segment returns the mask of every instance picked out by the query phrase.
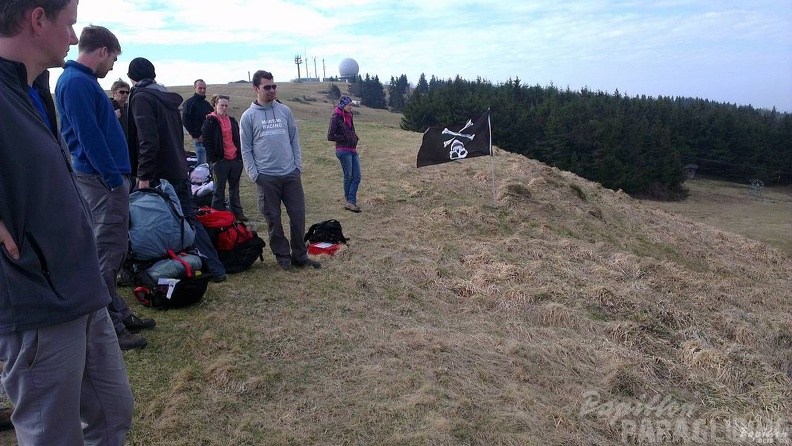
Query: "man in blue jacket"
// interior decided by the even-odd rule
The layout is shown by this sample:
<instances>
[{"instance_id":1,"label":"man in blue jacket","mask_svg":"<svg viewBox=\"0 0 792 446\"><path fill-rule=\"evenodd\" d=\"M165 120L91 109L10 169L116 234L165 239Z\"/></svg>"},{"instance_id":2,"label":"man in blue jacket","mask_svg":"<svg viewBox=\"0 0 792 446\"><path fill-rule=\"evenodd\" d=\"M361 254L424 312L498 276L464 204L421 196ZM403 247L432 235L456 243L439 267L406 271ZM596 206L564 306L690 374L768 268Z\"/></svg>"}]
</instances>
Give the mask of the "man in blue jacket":
<instances>
[{"instance_id":1,"label":"man in blue jacket","mask_svg":"<svg viewBox=\"0 0 792 446\"><path fill-rule=\"evenodd\" d=\"M0 174L0 360L4 365L0 380L15 408L12 417L19 445L80 444L122 445L130 427L134 401L129 386L124 362L107 310L111 298L100 272L96 244L89 219L89 210L79 194L68 160L68 153L57 129L55 109L50 92L47 68L62 66L69 46L78 43L72 26L77 20L77 0L5 0L0 11Z\"/></svg>"},{"instance_id":2,"label":"man in blue jacket","mask_svg":"<svg viewBox=\"0 0 792 446\"><path fill-rule=\"evenodd\" d=\"M79 190L91 209L93 230L96 238L101 270L112 300L108 308L122 350L145 347L146 339L134 333L156 326L154 320L140 318L132 313L125 301L117 292L116 277L124 261L128 246L130 174L131 170L125 135L110 100L96 78L104 78L113 66L121 50L117 37L105 27L91 25L84 28L79 39L77 59L68 61L56 85L56 103L61 119L61 132L70 150Z\"/></svg>"}]
</instances>

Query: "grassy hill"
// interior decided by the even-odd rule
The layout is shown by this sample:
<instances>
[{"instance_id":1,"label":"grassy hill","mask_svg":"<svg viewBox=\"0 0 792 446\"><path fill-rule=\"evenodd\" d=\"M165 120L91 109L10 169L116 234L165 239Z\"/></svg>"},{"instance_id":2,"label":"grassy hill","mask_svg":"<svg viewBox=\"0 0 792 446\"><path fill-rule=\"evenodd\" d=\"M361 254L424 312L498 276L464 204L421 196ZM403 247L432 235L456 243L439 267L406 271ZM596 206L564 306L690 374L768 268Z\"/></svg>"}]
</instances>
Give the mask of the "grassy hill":
<instances>
[{"instance_id":1,"label":"grassy hill","mask_svg":"<svg viewBox=\"0 0 792 446\"><path fill-rule=\"evenodd\" d=\"M279 98L293 109L300 123L308 224L330 218L340 219L350 243L334 257L322 257L322 270L281 272L266 247L265 262L210 288L201 304L187 309L158 312L141 307L127 294L134 311L157 318L158 327L147 334L148 348L124 353L137 406L128 445L445 444L595 445L668 443L699 438L707 443L789 438L792 388L792 257L781 249L683 217L526 158L496 149L494 189L489 158L415 169L415 157L422 135L398 130L399 114L355 108L363 176L359 197L362 214L344 212L340 168L325 134L333 104L320 93L328 84L279 84ZM239 116L254 96L249 85L209 86L209 93L232 94L232 114ZM243 203L255 229L266 232L252 183L243 175ZM173 89L188 95L190 87ZM14 438L3 433L0 442Z\"/></svg>"}]
</instances>

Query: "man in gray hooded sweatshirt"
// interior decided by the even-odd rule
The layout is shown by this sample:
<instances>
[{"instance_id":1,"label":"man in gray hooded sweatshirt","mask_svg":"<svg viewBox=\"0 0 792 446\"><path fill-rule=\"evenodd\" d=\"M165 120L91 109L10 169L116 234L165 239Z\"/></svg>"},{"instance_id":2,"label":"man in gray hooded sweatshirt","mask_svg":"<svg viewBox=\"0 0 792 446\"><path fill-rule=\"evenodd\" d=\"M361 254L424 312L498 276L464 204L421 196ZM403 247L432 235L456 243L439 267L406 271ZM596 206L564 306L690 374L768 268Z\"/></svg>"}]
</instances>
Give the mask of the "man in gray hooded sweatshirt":
<instances>
[{"instance_id":1,"label":"man in gray hooded sweatshirt","mask_svg":"<svg viewBox=\"0 0 792 446\"><path fill-rule=\"evenodd\" d=\"M270 72L259 70L253 75L253 87L258 97L243 114L240 120L241 152L245 168L249 176L257 185L260 210L268 222L269 245L281 269L288 270L291 266L320 268L321 264L309 259L303 235L305 231L305 200L301 181L302 157L297 128L291 109L277 100L276 85ZM281 201L286 208L290 221L290 242L285 236L281 218Z\"/></svg>"}]
</instances>

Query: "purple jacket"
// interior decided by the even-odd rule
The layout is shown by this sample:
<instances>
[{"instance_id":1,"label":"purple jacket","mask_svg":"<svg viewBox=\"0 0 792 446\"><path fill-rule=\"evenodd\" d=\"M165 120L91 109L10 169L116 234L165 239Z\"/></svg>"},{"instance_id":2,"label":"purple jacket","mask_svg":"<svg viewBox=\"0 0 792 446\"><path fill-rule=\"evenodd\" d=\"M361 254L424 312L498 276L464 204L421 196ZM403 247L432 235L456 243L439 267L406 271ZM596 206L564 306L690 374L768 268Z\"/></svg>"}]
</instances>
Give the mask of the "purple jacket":
<instances>
[{"instance_id":1,"label":"purple jacket","mask_svg":"<svg viewBox=\"0 0 792 446\"><path fill-rule=\"evenodd\" d=\"M336 142L336 150L343 150L355 152L359 139L355 131L353 119L351 114L349 114L349 124L346 124L343 110L336 108L330 120L328 131L327 140Z\"/></svg>"}]
</instances>

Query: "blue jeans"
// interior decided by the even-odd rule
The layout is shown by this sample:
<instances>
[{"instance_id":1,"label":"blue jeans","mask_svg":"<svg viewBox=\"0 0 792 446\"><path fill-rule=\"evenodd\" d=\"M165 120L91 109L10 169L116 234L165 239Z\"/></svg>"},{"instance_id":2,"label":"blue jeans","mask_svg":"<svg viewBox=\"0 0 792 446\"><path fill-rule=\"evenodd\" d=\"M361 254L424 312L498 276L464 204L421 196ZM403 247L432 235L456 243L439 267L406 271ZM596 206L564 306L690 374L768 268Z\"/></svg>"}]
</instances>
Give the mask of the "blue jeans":
<instances>
[{"instance_id":1,"label":"blue jeans","mask_svg":"<svg viewBox=\"0 0 792 446\"><path fill-rule=\"evenodd\" d=\"M207 159L206 150L203 143L196 140L194 142L194 146L197 159L197 164L207 163Z\"/></svg>"},{"instance_id":2,"label":"blue jeans","mask_svg":"<svg viewBox=\"0 0 792 446\"><path fill-rule=\"evenodd\" d=\"M346 201L356 205L357 201L356 197L359 184L361 180L361 171L359 157L356 152L344 151L336 151L336 156L339 160L343 171L344 181L343 180L344 194Z\"/></svg>"}]
</instances>

